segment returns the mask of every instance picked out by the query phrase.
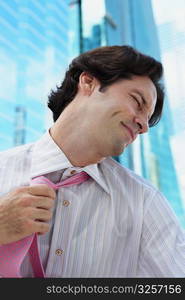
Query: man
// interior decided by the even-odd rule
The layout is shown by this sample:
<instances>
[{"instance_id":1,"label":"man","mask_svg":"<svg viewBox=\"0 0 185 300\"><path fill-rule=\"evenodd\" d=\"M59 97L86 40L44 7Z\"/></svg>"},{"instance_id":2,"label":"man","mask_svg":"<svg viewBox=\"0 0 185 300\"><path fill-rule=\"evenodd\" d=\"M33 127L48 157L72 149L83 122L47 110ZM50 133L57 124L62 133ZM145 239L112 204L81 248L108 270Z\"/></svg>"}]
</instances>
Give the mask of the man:
<instances>
[{"instance_id":1,"label":"man","mask_svg":"<svg viewBox=\"0 0 185 300\"><path fill-rule=\"evenodd\" d=\"M39 233L39 250L46 277L185 277L185 235L167 201L161 193L149 183L115 161L111 156L120 155L128 145L134 141L138 135L146 132L159 121L162 111L164 94L160 81L162 74L162 64L153 59L127 46L113 46L98 48L82 54L73 60L60 87L49 95L48 107L53 111L54 124L37 142L1 152L0 175L1 196L0 203L0 246L15 242L35 233ZM71 187L61 188L56 192L45 184L29 185L33 178L42 175L54 183L64 180L83 170L91 177L85 182ZM33 273L28 252L21 267L22 277L30 277Z\"/></svg>"}]
</instances>

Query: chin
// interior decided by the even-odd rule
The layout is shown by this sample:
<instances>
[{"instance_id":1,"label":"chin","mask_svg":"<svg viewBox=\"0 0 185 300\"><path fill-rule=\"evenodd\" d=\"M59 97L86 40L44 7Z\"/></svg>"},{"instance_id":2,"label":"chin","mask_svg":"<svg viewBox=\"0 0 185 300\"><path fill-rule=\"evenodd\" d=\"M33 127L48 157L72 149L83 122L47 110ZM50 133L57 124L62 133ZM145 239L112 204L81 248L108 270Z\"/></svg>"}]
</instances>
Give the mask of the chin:
<instances>
[{"instance_id":1,"label":"chin","mask_svg":"<svg viewBox=\"0 0 185 300\"><path fill-rule=\"evenodd\" d=\"M124 146L114 149L113 153L115 153L111 155L113 156L117 156L121 155L124 151L126 147L127 146Z\"/></svg>"}]
</instances>

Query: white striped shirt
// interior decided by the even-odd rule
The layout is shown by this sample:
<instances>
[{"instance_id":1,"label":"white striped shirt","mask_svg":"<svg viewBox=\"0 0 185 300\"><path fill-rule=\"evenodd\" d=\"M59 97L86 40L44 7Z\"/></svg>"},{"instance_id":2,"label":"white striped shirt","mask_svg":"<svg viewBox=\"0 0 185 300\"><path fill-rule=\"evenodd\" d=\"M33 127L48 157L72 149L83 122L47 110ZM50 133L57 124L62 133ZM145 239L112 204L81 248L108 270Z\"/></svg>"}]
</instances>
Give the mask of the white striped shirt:
<instances>
[{"instance_id":1,"label":"white striped shirt","mask_svg":"<svg viewBox=\"0 0 185 300\"><path fill-rule=\"evenodd\" d=\"M0 195L7 193L13 188L29 184L31 179L35 176L44 175L54 182L66 178L75 172L85 171L91 176L89 180L79 185L58 189L50 232L39 237L39 245L41 257L47 277L83 278L90 277L185 277L185 234L167 201L161 193L148 182L109 157L98 163L81 168L72 166L62 151L54 142L47 131L37 142L10 149L0 153ZM32 268L28 257L26 257L21 268L23 277L32 277Z\"/></svg>"}]
</instances>

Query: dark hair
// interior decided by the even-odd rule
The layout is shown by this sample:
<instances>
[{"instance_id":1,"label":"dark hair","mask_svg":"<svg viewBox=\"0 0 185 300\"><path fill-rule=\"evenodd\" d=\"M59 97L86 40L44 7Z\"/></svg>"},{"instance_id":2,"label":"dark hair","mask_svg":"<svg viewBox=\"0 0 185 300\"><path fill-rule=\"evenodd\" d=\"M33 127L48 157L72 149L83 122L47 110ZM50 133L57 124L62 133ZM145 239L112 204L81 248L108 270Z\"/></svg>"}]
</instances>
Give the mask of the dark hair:
<instances>
[{"instance_id":1,"label":"dark hair","mask_svg":"<svg viewBox=\"0 0 185 300\"><path fill-rule=\"evenodd\" d=\"M164 93L162 84L159 82L162 76L163 71L162 64L151 57L144 54L129 46L106 46L94 49L86 52L73 59L66 73L63 81L56 91L52 90L48 98L48 106L53 113L53 118L55 122L64 109L74 98L77 93L78 89L79 76L83 71L87 72L98 79L101 85L100 92L104 88L121 79L131 79L133 75L147 76L151 79L155 86L157 91L157 100L154 113L149 121L149 126L151 127L157 124L161 117L164 98Z\"/></svg>"}]
</instances>

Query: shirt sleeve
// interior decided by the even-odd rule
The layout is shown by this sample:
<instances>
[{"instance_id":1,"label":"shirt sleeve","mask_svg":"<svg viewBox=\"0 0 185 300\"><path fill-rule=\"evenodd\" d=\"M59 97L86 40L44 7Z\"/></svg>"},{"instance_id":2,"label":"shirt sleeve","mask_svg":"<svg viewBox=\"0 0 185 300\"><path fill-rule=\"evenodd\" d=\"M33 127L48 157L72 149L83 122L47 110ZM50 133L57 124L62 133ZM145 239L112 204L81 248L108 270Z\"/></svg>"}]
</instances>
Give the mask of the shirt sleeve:
<instances>
[{"instance_id":1,"label":"shirt sleeve","mask_svg":"<svg viewBox=\"0 0 185 300\"><path fill-rule=\"evenodd\" d=\"M144 213L143 220L143 224L140 247L138 266L137 277L153 277L157 278L166 277L185 277L185 231L180 225L178 220L176 216L165 197L161 193L157 191L147 205Z\"/></svg>"}]
</instances>

